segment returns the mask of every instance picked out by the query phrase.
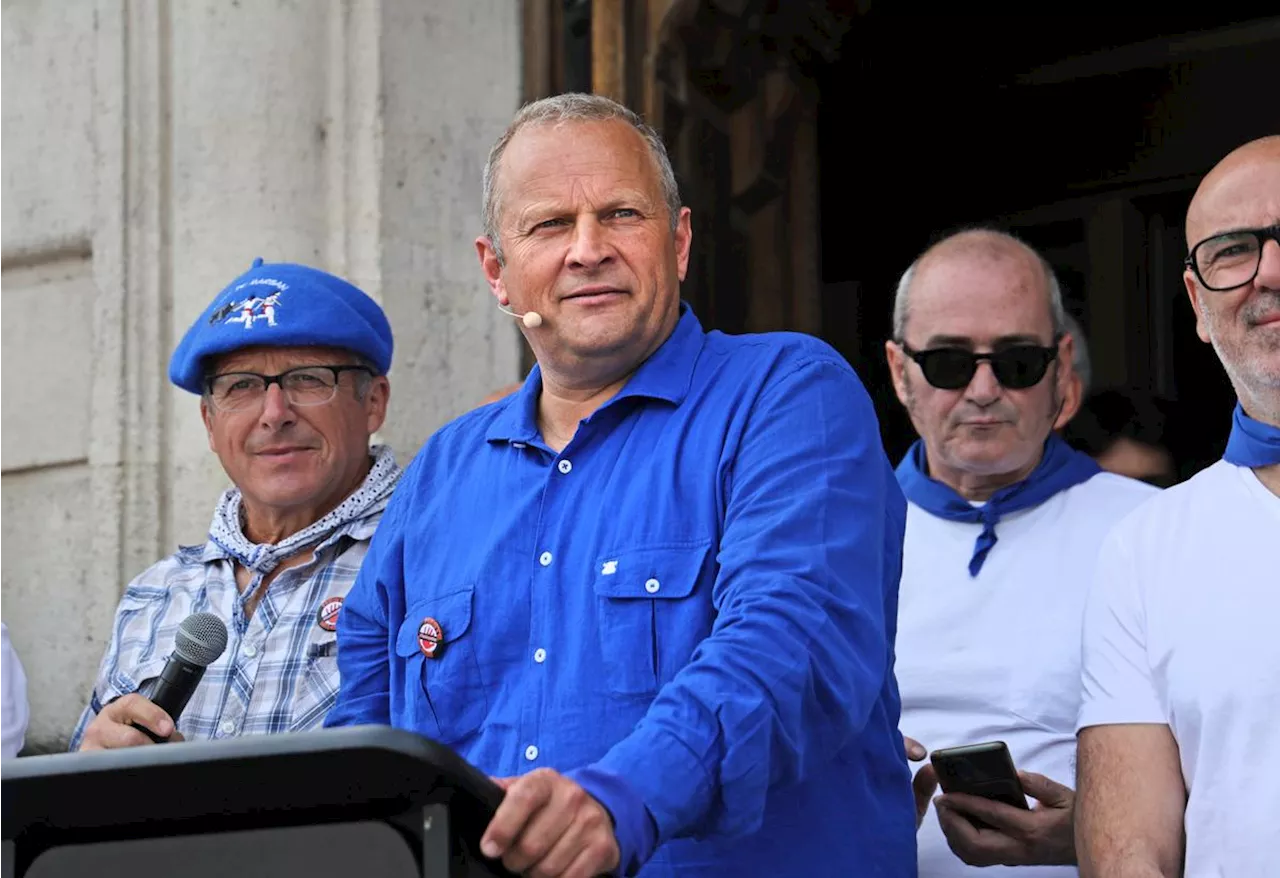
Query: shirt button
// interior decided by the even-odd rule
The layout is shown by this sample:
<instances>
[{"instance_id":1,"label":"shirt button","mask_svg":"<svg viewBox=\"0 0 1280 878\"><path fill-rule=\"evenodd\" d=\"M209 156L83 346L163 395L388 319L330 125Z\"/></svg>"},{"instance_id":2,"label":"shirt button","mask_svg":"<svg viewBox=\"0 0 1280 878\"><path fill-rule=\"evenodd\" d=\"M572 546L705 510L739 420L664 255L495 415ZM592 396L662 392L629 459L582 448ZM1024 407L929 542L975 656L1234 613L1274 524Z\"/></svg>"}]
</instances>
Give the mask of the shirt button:
<instances>
[{"instance_id":1,"label":"shirt button","mask_svg":"<svg viewBox=\"0 0 1280 878\"><path fill-rule=\"evenodd\" d=\"M567 474L571 472L572 468L572 463L567 459L562 459L558 464L558 469L560 473Z\"/></svg>"},{"instance_id":2,"label":"shirt button","mask_svg":"<svg viewBox=\"0 0 1280 878\"><path fill-rule=\"evenodd\" d=\"M539 648L535 650L534 657L535 662L539 663L543 663L546 658L546 650L543 648Z\"/></svg>"},{"instance_id":3,"label":"shirt button","mask_svg":"<svg viewBox=\"0 0 1280 878\"><path fill-rule=\"evenodd\" d=\"M242 651L244 656L251 659L257 655L257 651L255 647L251 645L247 645Z\"/></svg>"},{"instance_id":4,"label":"shirt button","mask_svg":"<svg viewBox=\"0 0 1280 878\"><path fill-rule=\"evenodd\" d=\"M532 761L536 760L539 751L537 747L533 745L529 745L525 751L525 760Z\"/></svg>"},{"instance_id":5,"label":"shirt button","mask_svg":"<svg viewBox=\"0 0 1280 878\"><path fill-rule=\"evenodd\" d=\"M539 558L539 563L544 567L548 566L552 563L553 555L548 551L544 551Z\"/></svg>"},{"instance_id":6,"label":"shirt button","mask_svg":"<svg viewBox=\"0 0 1280 878\"><path fill-rule=\"evenodd\" d=\"M660 582L655 578L650 578L645 582L644 587L646 591L651 594L657 593L660 588Z\"/></svg>"},{"instance_id":7,"label":"shirt button","mask_svg":"<svg viewBox=\"0 0 1280 878\"><path fill-rule=\"evenodd\" d=\"M222 723L219 728L224 735L229 735L234 733L236 729L236 725L233 721L227 720Z\"/></svg>"}]
</instances>

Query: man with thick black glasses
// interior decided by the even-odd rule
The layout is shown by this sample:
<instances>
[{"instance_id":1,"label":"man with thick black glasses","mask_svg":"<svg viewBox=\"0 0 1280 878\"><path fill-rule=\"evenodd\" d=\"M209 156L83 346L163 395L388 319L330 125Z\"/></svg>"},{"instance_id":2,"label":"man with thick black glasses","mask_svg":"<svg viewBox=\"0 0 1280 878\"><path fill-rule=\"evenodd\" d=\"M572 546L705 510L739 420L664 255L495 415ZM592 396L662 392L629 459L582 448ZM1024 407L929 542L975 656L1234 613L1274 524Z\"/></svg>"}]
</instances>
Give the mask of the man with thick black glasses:
<instances>
[{"instance_id":1,"label":"man with thick black glasses","mask_svg":"<svg viewBox=\"0 0 1280 878\"><path fill-rule=\"evenodd\" d=\"M1073 817L1074 725L1079 699L1080 633L1084 604L1097 550L1110 525L1155 491L1140 482L1105 473L1088 457L1072 450L1054 433L1077 409L1081 384L1071 372L1074 339L1067 332L1061 293L1051 268L1034 250L1007 234L980 228L951 235L924 252L902 276L895 299L894 338L885 345L896 392L920 436L896 471L908 502L895 667L903 704L901 724L911 759L922 759L932 749L1005 741L1027 794L1037 801L1030 810L953 791L933 800L936 819L925 820L939 780L930 764L915 773L920 876L952 876L979 872L975 867L997 864L1021 866L1023 876L1074 875Z\"/></svg>"},{"instance_id":2,"label":"man with thick black glasses","mask_svg":"<svg viewBox=\"0 0 1280 878\"><path fill-rule=\"evenodd\" d=\"M1280 867L1280 693L1280 556L1275 548L1280 535L1280 136L1252 141L1229 154L1203 179L1188 209L1185 282L1202 340L1212 344L1239 397L1223 459L1150 502L1115 528L1101 550L1097 576L1086 614L1083 653L1083 696L1079 722L1079 799L1077 838L1084 874L1126 876L1275 875Z\"/></svg>"},{"instance_id":3,"label":"man with thick black glasses","mask_svg":"<svg viewBox=\"0 0 1280 878\"><path fill-rule=\"evenodd\" d=\"M369 444L385 419L393 342L383 309L354 285L311 267L258 262L219 294L187 332L172 356L168 374L175 385L200 396L200 409L210 445L234 486L221 495L204 545L183 548L144 571L125 589L96 684L72 741L72 749L105 749L151 744L152 739L202 739L302 730L320 726L338 691L336 620L401 472L389 447ZM225 622L228 634L226 651L210 665L177 722L149 699L174 647L179 626L191 613L213 613Z\"/></svg>"}]
</instances>

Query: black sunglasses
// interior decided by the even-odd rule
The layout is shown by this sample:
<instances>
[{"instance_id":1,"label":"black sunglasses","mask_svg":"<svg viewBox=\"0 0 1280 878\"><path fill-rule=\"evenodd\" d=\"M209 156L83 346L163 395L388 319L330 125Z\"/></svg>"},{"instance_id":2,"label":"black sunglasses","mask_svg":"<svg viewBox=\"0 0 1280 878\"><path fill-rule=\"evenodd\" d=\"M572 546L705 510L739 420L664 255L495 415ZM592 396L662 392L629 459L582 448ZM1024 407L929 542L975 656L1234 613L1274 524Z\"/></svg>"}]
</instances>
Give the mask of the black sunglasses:
<instances>
[{"instance_id":1,"label":"black sunglasses","mask_svg":"<svg viewBox=\"0 0 1280 878\"><path fill-rule=\"evenodd\" d=\"M1058 354L1057 338L1055 344L1049 347L1027 344L1012 345L990 354L978 354L963 348L943 347L919 351L912 350L905 342L899 342L904 353L919 365L928 383L938 389L957 390L968 386L976 372L979 362L988 361L997 380L1003 387L1010 389L1027 389L1039 383Z\"/></svg>"}]
</instances>

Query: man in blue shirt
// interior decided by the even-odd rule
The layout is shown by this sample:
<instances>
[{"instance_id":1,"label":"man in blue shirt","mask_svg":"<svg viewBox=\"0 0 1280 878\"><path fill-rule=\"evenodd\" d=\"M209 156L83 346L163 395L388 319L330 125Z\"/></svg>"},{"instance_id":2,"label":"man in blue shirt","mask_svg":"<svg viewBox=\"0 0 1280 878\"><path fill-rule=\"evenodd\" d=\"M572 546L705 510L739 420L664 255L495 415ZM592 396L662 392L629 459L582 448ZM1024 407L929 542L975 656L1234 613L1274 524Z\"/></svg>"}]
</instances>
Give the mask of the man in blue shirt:
<instances>
[{"instance_id":1,"label":"man in blue shirt","mask_svg":"<svg viewBox=\"0 0 1280 878\"><path fill-rule=\"evenodd\" d=\"M508 793L482 839L482 851L526 874L588 876L611 870L642 875L915 875L914 809L901 738L893 652L905 504L881 445L874 411L857 377L832 348L794 333L735 337L706 332L678 297L691 243L690 221L659 137L628 110L602 97L563 95L525 106L491 152L485 175L485 235L476 242L485 275L501 307L519 318L539 362L519 392L450 423L429 440L405 475L340 619L341 692L327 724L389 723L441 740L500 781Z\"/></svg>"}]
</instances>

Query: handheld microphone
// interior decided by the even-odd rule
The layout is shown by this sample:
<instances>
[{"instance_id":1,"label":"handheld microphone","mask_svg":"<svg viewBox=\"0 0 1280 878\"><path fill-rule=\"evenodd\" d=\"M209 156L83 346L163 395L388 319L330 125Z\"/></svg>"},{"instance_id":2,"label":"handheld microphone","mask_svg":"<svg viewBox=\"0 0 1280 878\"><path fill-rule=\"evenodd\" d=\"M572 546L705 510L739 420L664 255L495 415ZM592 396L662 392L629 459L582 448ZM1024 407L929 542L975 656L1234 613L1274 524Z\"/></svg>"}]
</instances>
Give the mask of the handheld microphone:
<instances>
[{"instance_id":1,"label":"handheld microphone","mask_svg":"<svg viewBox=\"0 0 1280 878\"><path fill-rule=\"evenodd\" d=\"M544 322L542 317L537 311L529 311L522 314L518 314L508 306L498 304L497 306L500 311L521 321L526 328L533 329L541 326Z\"/></svg>"},{"instance_id":2,"label":"handheld microphone","mask_svg":"<svg viewBox=\"0 0 1280 878\"><path fill-rule=\"evenodd\" d=\"M212 613L204 612L190 615L179 625L174 650L168 659L153 691L150 700L162 709L176 722L202 678L207 667L219 658L225 650L228 637L226 626L218 616ZM133 726L158 743L166 740L134 722Z\"/></svg>"}]
</instances>

